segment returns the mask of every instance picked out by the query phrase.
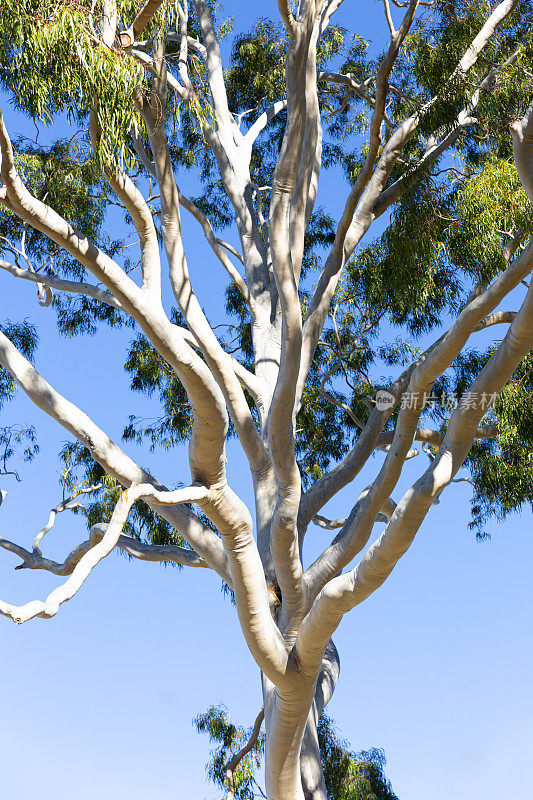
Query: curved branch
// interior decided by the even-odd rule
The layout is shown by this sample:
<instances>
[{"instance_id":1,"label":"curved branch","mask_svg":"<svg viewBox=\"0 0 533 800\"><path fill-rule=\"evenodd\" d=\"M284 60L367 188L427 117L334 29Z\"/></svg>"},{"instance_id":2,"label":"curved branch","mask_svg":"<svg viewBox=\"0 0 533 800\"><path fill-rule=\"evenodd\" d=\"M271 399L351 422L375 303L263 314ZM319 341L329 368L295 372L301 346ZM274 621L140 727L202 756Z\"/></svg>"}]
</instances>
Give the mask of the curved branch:
<instances>
[{"instance_id":1,"label":"curved branch","mask_svg":"<svg viewBox=\"0 0 533 800\"><path fill-rule=\"evenodd\" d=\"M294 35L296 27L296 23L291 10L290 1L288 0L278 0L278 6L280 13L280 15L290 35Z\"/></svg>"},{"instance_id":2,"label":"curved branch","mask_svg":"<svg viewBox=\"0 0 533 800\"><path fill-rule=\"evenodd\" d=\"M384 533L370 548L355 569L328 582L317 598L312 609L301 625L295 651L300 662L309 668L319 663L326 644L346 612L363 601L383 583L399 560L407 551L432 505L446 486L451 483L470 451L479 423L486 410L479 404L462 403L454 412L441 448L422 477L408 490L396 508ZM524 357L533 349L533 288L529 288L526 299L501 344L470 387L471 393L479 396L499 393Z\"/></svg>"},{"instance_id":3,"label":"curved branch","mask_svg":"<svg viewBox=\"0 0 533 800\"><path fill-rule=\"evenodd\" d=\"M48 571L59 576L67 576L71 574L83 555L87 552L98 542L102 540L108 525L100 523L91 528L89 539L74 548L62 564L44 557L38 552L30 551L8 540L0 538L0 547L16 554L22 559L22 563L15 568L16 570L25 569ZM141 560L155 562L172 562L178 565L205 568L210 567L195 551L175 545L154 545L141 542L129 536L120 535L115 546L131 557Z\"/></svg>"},{"instance_id":4,"label":"curved branch","mask_svg":"<svg viewBox=\"0 0 533 800\"><path fill-rule=\"evenodd\" d=\"M195 551L175 545L155 545L141 542L131 537L121 536L117 543L117 547L123 551L129 556L140 560L152 562L171 562L181 566L186 566L198 568L211 568Z\"/></svg>"},{"instance_id":5,"label":"curved branch","mask_svg":"<svg viewBox=\"0 0 533 800\"><path fill-rule=\"evenodd\" d=\"M84 550L83 545L70 555L71 563L75 562L70 578L63 584L51 592L45 601L33 601L21 606L15 606L0 600L0 614L9 617L17 624L21 624L35 617L49 618L54 616L61 605L71 599L79 590L94 567L111 552L118 542L123 527L133 504L144 496L157 496L159 502L167 502L166 493L155 490L153 486L136 484L123 492L116 505L104 535L97 544L94 538L88 549ZM191 499L195 499L198 494L198 487L193 487L192 493L187 489L169 493L176 502L186 502Z\"/></svg>"},{"instance_id":6,"label":"curved branch","mask_svg":"<svg viewBox=\"0 0 533 800\"><path fill-rule=\"evenodd\" d=\"M97 542L95 537L89 540L89 548L82 545L70 554L71 576L66 582L51 592L45 601L33 601L21 606L15 606L0 600L0 614L9 617L17 624L21 624L35 617L49 618L54 616L61 605L71 599L79 590L94 567L111 552L117 544L123 527L133 504L144 497L157 497L158 502L167 504L181 503L197 499L200 493L200 487L192 487L167 493L156 490L150 485L135 484L128 489L124 490L114 509L111 519L102 538ZM204 487L203 496L208 491Z\"/></svg>"},{"instance_id":7,"label":"curved branch","mask_svg":"<svg viewBox=\"0 0 533 800\"><path fill-rule=\"evenodd\" d=\"M34 403L80 441L90 452L92 456L107 472L125 486L135 483L149 483L161 490L165 488L150 475L143 470L118 447L88 416L52 388L5 336L0 331L0 364L8 371ZM231 586L231 577L227 560L222 543L218 536L184 506L165 507L149 499L148 504L173 526L205 561Z\"/></svg>"},{"instance_id":8,"label":"curved branch","mask_svg":"<svg viewBox=\"0 0 533 800\"><path fill-rule=\"evenodd\" d=\"M125 171L119 165L115 159L107 168L101 169L111 188L122 203L130 215L138 235L141 253L141 265L143 290L159 299L161 291L161 269L158 240L153 218L145 198ZM96 113L92 110L90 116L89 129L93 151L97 156L100 133Z\"/></svg>"},{"instance_id":9,"label":"curved branch","mask_svg":"<svg viewBox=\"0 0 533 800\"><path fill-rule=\"evenodd\" d=\"M55 275L50 276L36 273L28 269L23 269L0 259L0 268L21 279L40 284L55 290L84 295L90 297L119 310L123 310L121 303L109 292L93 285L83 282L65 280Z\"/></svg>"},{"instance_id":10,"label":"curved branch","mask_svg":"<svg viewBox=\"0 0 533 800\"><path fill-rule=\"evenodd\" d=\"M259 135L275 116L287 107L287 100L279 100L274 102L271 106L264 111L251 126L244 136L244 140L250 149L251 147Z\"/></svg>"},{"instance_id":11,"label":"curved branch","mask_svg":"<svg viewBox=\"0 0 533 800\"><path fill-rule=\"evenodd\" d=\"M48 521L44 527L39 532L35 538L32 547L33 552L38 552L40 542L44 537L54 526L57 514L61 513L66 510L70 510L81 505L78 503L73 503L79 496L91 493L101 488L102 484L96 484L91 486L79 489L67 498L62 501L55 507L51 510Z\"/></svg>"},{"instance_id":12,"label":"curved branch","mask_svg":"<svg viewBox=\"0 0 533 800\"><path fill-rule=\"evenodd\" d=\"M234 772L238 765L242 760L254 747L258 740L261 727L264 717L264 708L262 708L257 716L250 736L247 742L231 759L227 764L225 770L226 777L228 784L228 791L226 796L226 800L234 800L235 794Z\"/></svg>"},{"instance_id":13,"label":"curved branch","mask_svg":"<svg viewBox=\"0 0 533 800\"><path fill-rule=\"evenodd\" d=\"M517 312L507 311L500 311L489 315L482 320L480 322L474 329L474 332L478 332L494 325L512 323L516 316Z\"/></svg>"},{"instance_id":14,"label":"curved branch","mask_svg":"<svg viewBox=\"0 0 533 800\"><path fill-rule=\"evenodd\" d=\"M165 0L148 0L138 13L130 27L126 30L119 33L120 41L123 47L130 47L138 38L144 29L150 22L155 15Z\"/></svg>"},{"instance_id":15,"label":"curved branch","mask_svg":"<svg viewBox=\"0 0 533 800\"><path fill-rule=\"evenodd\" d=\"M354 506L345 525L332 543L307 571L305 577L311 596L318 591L356 555L368 541L374 521L386 498L390 496L399 478L404 459L416 435L418 419L422 411L422 403L415 402L412 407L401 408L391 444L384 463L368 494ZM503 273L498 276L485 292L471 301L460 314L455 323L427 352L410 375L408 389L413 397L422 397L427 393L435 380L455 359L478 324L533 268L533 241L528 246ZM519 319L520 313L511 324L507 336L513 331Z\"/></svg>"}]
</instances>

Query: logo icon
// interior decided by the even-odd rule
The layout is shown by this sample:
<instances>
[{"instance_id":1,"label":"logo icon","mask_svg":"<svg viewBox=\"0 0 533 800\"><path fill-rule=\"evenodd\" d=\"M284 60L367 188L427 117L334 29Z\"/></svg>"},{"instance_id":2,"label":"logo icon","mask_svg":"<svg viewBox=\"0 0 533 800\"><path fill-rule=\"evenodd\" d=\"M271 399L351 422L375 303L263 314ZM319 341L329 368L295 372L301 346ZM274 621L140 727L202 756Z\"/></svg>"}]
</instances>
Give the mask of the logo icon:
<instances>
[{"instance_id":1,"label":"logo icon","mask_svg":"<svg viewBox=\"0 0 533 800\"><path fill-rule=\"evenodd\" d=\"M386 411L394 407L396 401L394 396L390 393L385 390L377 390L375 397L376 408L380 411Z\"/></svg>"}]
</instances>

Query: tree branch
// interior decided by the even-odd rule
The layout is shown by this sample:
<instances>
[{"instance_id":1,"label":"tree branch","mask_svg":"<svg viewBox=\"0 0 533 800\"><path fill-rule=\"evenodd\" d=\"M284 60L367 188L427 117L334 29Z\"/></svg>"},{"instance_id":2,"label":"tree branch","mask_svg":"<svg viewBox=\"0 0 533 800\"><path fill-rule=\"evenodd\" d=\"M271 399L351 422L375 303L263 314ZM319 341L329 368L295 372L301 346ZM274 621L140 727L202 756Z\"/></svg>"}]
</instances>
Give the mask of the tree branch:
<instances>
[{"instance_id":1,"label":"tree branch","mask_svg":"<svg viewBox=\"0 0 533 800\"><path fill-rule=\"evenodd\" d=\"M125 486L135 483L149 483L164 491L163 486L134 462L83 412L53 389L17 350L5 335L0 332L0 364L8 371L34 403L78 439L82 445L88 449L93 457L107 472ZM164 507L149 499L149 505L171 524L196 551L225 581L231 585L231 576L222 544L218 536L185 507Z\"/></svg>"},{"instance_id":2,"label":"tree branch","mask_svg":"<svg viewBox=\"0 0 533 800\"><path fill-rule=\"evenodd\" d=\"M315 8L312 1L306 11L305 20L298 23L290 39L286 63L287 107L287 124L273 178L270 210L269 229L274 277L282 311L282 342L280 366L269 412L268 434L271 457L280 491L280 495L271 525L271 550L277 577L282 593L281 627L294 625L302 610L304 601L302 575L296 523L300 499L301 479L295 453L296 392L302 344L302 321L298 288L298 283L303 245L303 218L300 222L299 242L293 239L291 229L291 213L293 198L303 215L311 162L315 162L318 108L312 97L316 95L316 37L318 33L314 12ZM311 152L304 153L308 98L312 106L311 135L307 129Z\"/></svg>"},{"instance_id":3,"label":"tree branch","mask_svg":"<svg viewBox=\"0 0 533 800\"><path fill-rule=\"evenodd\" d=\"M306 572L305 579L312 595L343 568L367 542L375 519L386 498L390 496L399 477L404 458L416 435L418 419L422 411L422 403L415 401L412 407L401 408L391 445L379 474L367 495L355 505L345 525L333 542ZM409 376L408 390L413 398L425 396L435 380L455 359L478 324L533 268L533 242L527 247L505 271L499 275L484 293L472 300L461 313L452 327L426 353ZM516 317L508 332L512 330L518 317ZM364 429L360 438L366 433Z\"/></svg>"},{"instance_id":4,"label":"tree branch","mask_svg":"<svg viewBox=\"0 0 533 800\"><path fill-rule=\"evenodd\" d=\"M52 209L32 195L22 182L16 170L12 145L0 111L0 149L2 158L1 171L5 192L2 202L21 219L39 230L65 249L94 274L109 288L124 308L131 308L131 300L139 297L140 290L124 272L117 263L71 226Z\"/></svg>"},{"instance_id":5,"label":"tree branch","mask_svg":"<svg viewBox=\"0 0 533 800\"><path fill-rule=\"evenodd\" d=\"M173 367L184 386L193 409L194 421L189 456L193 478L209 484L225 478L224 444L228 425L227 412L223 394L208 366L185 342L178 327L171 324L160 302L154 303L153 298L137 286L116 263L77 232L53 210L31 195L16 172L11 142L0 114L0 149L2 153L2 175L6 188L7 199L3 202L21 218L27 221L73 255L110 289L125 309L139 324L160 355ZM232 370L231 375L242 396L242 390ZM215 336L209 328L210 334L220 349ZM243 396L246 413L251 416Z\"/></svg>"},{"instance_id":6,"label":"tree branch","mask_svg":"<svg viewBox=\"0 0 533 800\"><path fill-rule=\"evenodd\" d=\"M1 259L0 260L0 268L8 272L18 278L42 285L59 291L63 291L76 294L80 294L91 297L103 303L119 310L124 310L119 301L109 292L87 283L80 281L73 281L65 280L55 275L50 276L34 272L28 269L22 269Z\"/></svg>"},{"instance_id":7,"label":"tree branch","mask_svg":"<svg viewBox=\"0 0 533 800\"><path fill-rule=\"evenodd\" d=\"M531 203L533 204L533 102L527 110L523 118L519 121L512 123L510 127L513 141L513 150L516 168L525 191Z\"/></svg>"},{"instance_id":8,"label":"tree branch","mask_svg":"<svg viewBox=\"0 0 533 800\"><path fill-rule=\"evenodd\" d=\"M102 484L96 484L83 488L79 488L67 498L63 500L55 507L51 510L48 521L44 527L39 532L35 538L32 548L34 552L39 551L39 545L43 538L54 526L57 514L61 513L66 510L70 510L82 505L78 502L72 502L82 495L89 494L101 488Z\"/></svg>"},{"instance_id":9,"label":"tree branch","mask_svg":"<svg viewBox=\"0 0 533 800\"><path fill-rule=\"evenodd\" d=\"M235 136L240 134L232 116L229 111L220 50L216 35L214 23L208 4L203 0L195 0L195 4L198 21L202 32L207 59L208 77L217 123L218 132L224 135L230 131ZM220 128L224 129L223 133Z\"/></svg>"},{"instance_id":10,"label":"tree branch","mask_svg":"<svg viewBox=\"0 0 533 800\"><path fill-rule=\"evenodd\" d=\"M517 60L519 53L518 49L499 67L490 70L473 94L467 105L459 114L453 124L437 131L429 137L425 152L417 164L404 175L399 178L390 186L381 192L374 205L373 214L376 218L384 213L401 195L409 182L422 172L437 162L441 155L453 145L465 129L477 121L472 115L478 105L483 93L493 85L496 72L512 64Z\"/></svg>"},{"instance_id":11,"label":"tree branch","mask_svg":"<svg viewBox=\"0 0 533 800\"><path fill-rule=\"evenodd\" d=\"M278 6L280 13L280 15L286 27L289 34L294 35L296 25L291 9L289 0L278 0Z\"/></svg>"},{"instance_id":12,"label":"tree branch","mask_svg":"<svg viewBox=\"0 0 533 800\"><path fill-rule=\"evenodd\" d=\"M127 30L119 32L120 40L123 47L130 47L137 40L144 29L150 22L155 15L165 0L148 0L138 13L130 27Z\"/></svg>"},{"instance_id":13,"label":"tree branch","mask_svg":"<svg viewBox=\"0 0 533 800\"><path fill-rule=\"evenodd\" d=\"M256 719L250 736L247 742L231 759L226 766L225 772L228 785L228 791L226 796L226 800L234 800L235 794L234 771L242 760L255 746L258 740L262 723L264 719L264 710L262 707Z\"/></svg>"},{"instance_id":14,"label":"tree branch","mask_svg":"<svg viewBox=\"0 0 533 800\"><path fill-rule=\"evenodd\" d=\"M310 666L319 663L326 644L345 613L365 599L380 586L409 547L435 499L453 479L468 454L485 409L478 404L463 403L454 411L441 448L422 477L408 490L397 507L384 533L368 551L354 570L329 581L318 597L311 611L301 625L295 651L300 662ZM533 349L533 288L530 288L522 306L499 347L470 387L471 393L479 396L499 393L521 361Z\"/></svg>"},{"instance_id":15,"label":"tree branch","mask_svg":"<svg viewBox=\"0 0 533 800\"><path fill-rule=\"evenodd\" d=\"M44 570L60 576L70 575L83 555L91 549L95 543L101 541L107 528L107 524L97 524L91 528L90 538L73 549L64 562L60 563L43 557L40 553L30 551L12 542L0 538L0 547L16 554L22 559L22 563L14 568L18 570L23 569ZM116 547L132 557L141 560L155 562L172 562L178 565L202 568L208 568L208 564L193 550L173 545L156 545L143 543L129 536L121 535L117 541Z\"/></svg>"},{"instance_id":16,"label":"tree branch","mask_svg":"<svg viewBox=\"0 0 533 800\"><path fill-rule=\"evenodd\" d=\"M272 120L276 116L287 107L287 100L279 100L274 102L271 106L264 111L251 126L244 136L244 141L250 149L259 135Z\"/></svg>"},{"instance_id":17,"label":"tree branch","mask_svg":"<svg viewBox=\"0 0 533 800\"><path fill-rule=\"evenodd\" d=\"M251 296L245 281L233 265L222 248L227 249L243 262L243 257L235 248L215 237L210 221L204 213L189 199L178 190L178 196L179 202L197 221L201 226L207 241L234 282L252 311L256 311L256 305L254 300ZM139 137L135 135L132 136L134 149L142 164L153 177L157 179L155 164L149 158Z\"/></svg>"},{"instance_id":18,"label":"tree branch","mask_svg":"<svg viewBox=\"0 0 533 800\"><path fill-rule=\"evenodd\" d=\"M242 445L253 469L259 469L264 465L266 453L248 406L241 386L236 377L230 358L223 350L208 322L192 288L182 240L179 204L179 194L173 172L167 139L164 132L152 110L144 103L142 110L148 130L161 198L163 240L168 263L173 291L186 322L199 344L215 379L223 394ZM162 70L160 81L164 81L165 72L162 51L156 60Z\"/></svg>"},{"instance_id":19,"label":"tree branch","mask_svg":"<svg viewBox=\"0 0 533 800\"><path fill-rule=\"evenodd\" d=\"M444 432L423 428L417 428L414 436L414 440L428 443L436 446L440 446L444 440L445 436ZM497 437L499 430L499 426L495 424L478 427L475 433L475 439L482 440ZM377 440L377 447L383 447L391 444L394 438L395 431L387 431L379 436Z\"/></svg>"},{"instance_id":20,"label":"tree branch","mask_svg":"<svg viewBox=\"0 0 533 800\"><path fill-rule=\"evenodd\" d=\"M110 186L130 215L138 235L141 253L142 288L148 294L153 295L156 301L160 299L161 291L161 268L157 235L152 215L146 201L127 173L115 161L108 168L102 170ZM90 130L93 151L97 156L98 148L99 133L96 115L93 110L90 115L89 131Z\"/></svg>"},{"instance_id":21,"label":"tree branch","mask_svg":"<svg viewBox=\"0 0 533 800\"><path fill-rule=\"evenodd\" d=\"M56 614L61 604L71 599L81 587L94 567L116 546L132 505L138 500L146 496L156 497L157 502L171 505L197 499L208 491L204 488L202 493L199 486L168 493L156 490L151 485L134 485L123 492L115 507L111 519L102 538L97 542L95 537L89 540L89 548L82 545L70 554L65 563L71 571L71 577L49 595L45 601L33 601L22 606L16 606L0 601L0 614L10 617L16 624L21 624L35 617L50 618ZM0 539L0 544L5 547L5 543Z\"/></svg>"},{"instance_id":22,"label":"tree branch","mask_svg":"<svg viewBox=\"0 0 533 800\"><path fill-rule=\"evenodd\" d=\"M304 343L297 396L301 394L342 268L376 216L374 209L380 195L402 150L418 129L420 122L434 105L438 96L434 97L401 124L388 140L380 156L374 174L370 172L378 152L380 142L379 129L386 98L387 79L397 54L398 41L406 35L414 14L413 3L411 2L397 35L392 41L377 78L376 105L372 116L369 151L364 165L350 194L337 230L335 241L327 258L311 299L304 328ZM517 0L504 0L493 10L446 82L447 87L457 76L464 77L476 62L482 50L490 40L497 27L516 8Z\"/></svg>"}]
</instances>

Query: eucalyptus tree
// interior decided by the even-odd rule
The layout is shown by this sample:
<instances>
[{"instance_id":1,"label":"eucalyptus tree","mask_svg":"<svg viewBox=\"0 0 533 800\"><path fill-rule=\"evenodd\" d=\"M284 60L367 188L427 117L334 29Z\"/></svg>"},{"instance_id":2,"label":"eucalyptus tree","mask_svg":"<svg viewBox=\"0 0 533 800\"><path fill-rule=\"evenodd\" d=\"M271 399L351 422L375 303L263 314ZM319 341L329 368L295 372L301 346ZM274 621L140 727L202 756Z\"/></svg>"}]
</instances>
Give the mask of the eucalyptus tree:
<instances>
[{"instance_id":1,"label":"eucalyptus tree","mask_svg":"<svg viewBox=\"0 0 533 800\"><path fill-rule=\"evenodd\" d=\"M0 335L0 398L7 401L18 387L76 440L64 449L64 484L71 489L29 549L3 539L2 546L22 557L21 568L44 569L67 578L48 598L18 607L2 600L0 613L18 623L52 615L76 593L99 561L117 547L133 557L213 570L229 587L246 644L261 672L264 707L266 795L271 800L326 797L317 723L338 682L339 658L332 638L343 617L380 587L409 547L433 505L466 466L473 486L473 525L482 536L489 517L500 518L533 500L532 441L533 256L531 210L533 195L533 128L530 81L532 8L525 0L383 2L383 41L370 51L356 25L370 2L353 7L353 33L334 23L343 0L278 0L277 21L263 20L225 46L232 27L209 1L119 0L0 0L2 80L6 94L39 126L57 119L71 128L68 137L45 146L10 134L0 119L3 279L36 283L38 301L54 313L64 334L91 333L98 325L131 326L136 332L126 364L134 390L160 394L161 418L151 425L129 420L123 450L78 407L56 390L32 364L37 335L31 323L3 323ZM166 447L189 441L190 485L169 490L125 452L131 438ZM44 557L40 547L56 513L80 504L86 494L90 536L59 564ZM221 268L228 273L224 335L211 324L194 291L200 273ZM225 450L229 434L238 440L249 468L256 505L249 509L229 484ZM317 205L321 168L346 175L346 201L338 221ZM187 259L181 232L181 213L191 214L213 253L210 265ZM137 262L107 214L111 202L122 207L137 239ZM337 533L312 564L304 556L311 525ZM346 486L353 498L344 519L332 520L320 512ZM420 461L419 477L401 498L393 499L407 458ZM185 170L195 171L201 190L193 199L180 191ZM232 226L237 246L219 238L223 226ZM362 468L375 474L369 486L360 485Z\"/></svg>"}]
</instances>

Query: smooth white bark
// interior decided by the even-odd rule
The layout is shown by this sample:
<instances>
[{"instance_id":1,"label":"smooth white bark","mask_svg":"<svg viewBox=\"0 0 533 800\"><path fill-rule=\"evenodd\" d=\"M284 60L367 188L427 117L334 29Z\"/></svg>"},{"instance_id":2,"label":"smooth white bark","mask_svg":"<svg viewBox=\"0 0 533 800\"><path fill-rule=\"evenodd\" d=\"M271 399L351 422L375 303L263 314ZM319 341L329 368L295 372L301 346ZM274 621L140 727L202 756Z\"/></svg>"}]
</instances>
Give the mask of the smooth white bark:
<instances>
[{"instance_id":1,"label":"smooth white bark","mask_svg":"<svg viewBox=\"0 0 533 800\"><path fill-rule=\"evenodd\" d=\"M136 558L212 568L232 587L242 634L262 673L265 715L267 796L269 800L325 800L316 731L318 718L333 693L339 674L339 660L331 637L344 614L378 588L404 554L433 504L457 473L474 440L498 435L498 425L482 424L482 414L459 406L444 433L420 427L421 406L402 409L393 430L384 430L404 391L424 394L455 359L475 332L500 323L509 326L505 338L471 388L479 392L499 392L520 360L533 348L533 289L518 312L503 311L499 306L533 269L533 243L516 255L524 237L519 231L504 251L510 266L488 286L479 286L449 329L399 376L389 389L394 401L387 411L374 407L351 452L302 495L295 440L295 422L306 380L343 266L372 224L405 191L406 179L388 183L394 168L440 95L420 106L394 129L386 111L392 90L389 79L422 1L402 3L403 19L397 31L385 2L390 42L378 68L373 92L350 76L317 72L316 43L342 0L303 0L295 10L284 0L278 6L288 34L286 77L287 96L259 114L245 135L228 105L223 61L209 4L201 0L194 2L201 41L190 36L188 6L179 8L179 28L167 37L180 45L177 78L165 63L164 41L140 42L139 36L162 4L157 0L145 3L126 31L117 31L118 19L115 0L105 0L102 36L107 47L122 48L146 68L151 88L148 97L138 92L133 101L146 122L151 155L134 134L133 143L139 161L157 183L164 256L162 260L152 214L138 184L117 164L107 168L107 182L130 214L139 238L142 284L138 285L109 257L45 203L32 196L17 173L11 138L0 116L1 200L6 209L65 249L92 274L95 284L45 276L0 260L0 268L18 278L36 283L46 303L54 290L83 294L131 316L185 387L194 418L189 454L192 487L170 493L127 456L86 414L55 391L0 332L0 363L35 404L74 436L125 489L108 526L99 526L60 563L46 558L38 548L54 519L38 534L31 551L4 539L0 546L23 559L18 568L41 569L70 578L47 599L16 607L1 601L0 613L20 622L36 616L52 616L81 586L97 563L116 547ZM305 234L316 198L321 162L321 124L317 81L342 83L372 108L366 155L339 222L334 243L314 288L304 325L302 321L299 286ZM179 189L160 112L170 89L192 107L199 101L189 68L191 50L203 60L213 114L198 123L219 167L222 184L233 208L240 250L217 239L209 220ZM212 251L240 291L249 308L255 361L254 373L224 351L195 295L196 264L188 264L181 233L180 205L195 217ZM132 503L141 498L173 526L193 549L139 543L121 533ZM280 111L287 110L287 125L271 188L254 186L250 173L254 143ZM481 91L491 87L501 65L493 65L451 127L435 129L414 172L424 170L449 150L473 120ZM227 482L225 443L230 417L247 458L254 489L255 519ZM517 1L505 0L494 7L446 81L446 87L466 78L501 23L514 11ZM387 453L375 480L363 492L353 487L354 506L345 519L331 520L319 513L332 497L355 479L377 448ZM527 195L533 203L533 106L511 128L517 170ZM415 440L441 447L428 468L396 506L391 497ZM305 573L302 562L303 539L311 520L324 529L339 532ZM161 302L161 270L167 268L187 329L171 324ZM339 575L366 546L375 521L387 523L384 532L353 569ZM197 503L216 529L216 533L182 504L187 500ZM263 217L263 195L271 190L269 223ZM255 401L259 424L251 411L243 386ZM96 150L99 133L94 114L91 127ZM242 275L227 253L243 264Z\"/></svg>"}]
</instances>

